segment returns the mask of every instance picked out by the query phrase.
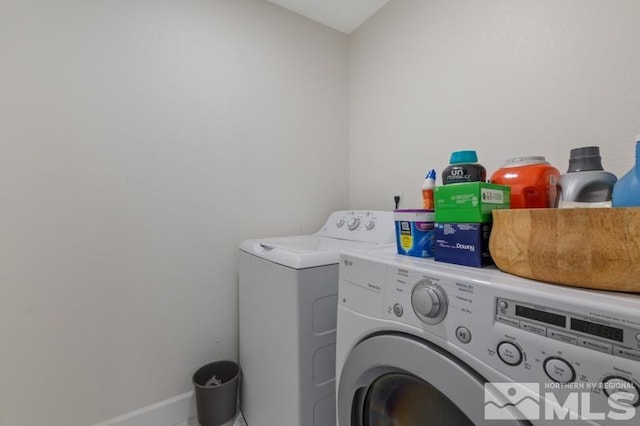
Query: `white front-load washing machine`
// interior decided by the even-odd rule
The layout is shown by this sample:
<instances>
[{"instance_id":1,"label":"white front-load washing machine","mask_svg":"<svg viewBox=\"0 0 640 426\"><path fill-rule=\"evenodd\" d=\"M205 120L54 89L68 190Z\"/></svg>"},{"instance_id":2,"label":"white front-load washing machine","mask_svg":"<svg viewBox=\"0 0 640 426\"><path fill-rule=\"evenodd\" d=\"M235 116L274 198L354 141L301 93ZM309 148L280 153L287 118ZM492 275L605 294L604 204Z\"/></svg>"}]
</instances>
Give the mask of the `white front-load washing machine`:
<instances>
[{"instance_id":1,"label":"white front-load washing machine","mask_svg":"<svg viewBox=\"0 0 640 426\"><path fill-rule=\"evenodd\" d=\"M640 295L587 290L546 284L505 274L494 268L477 269L396 255L393 250L366 250L343 252L340 265L336 373L338 426L518 425L640 425Z\"/></svg>"},{"instance_id":2,"label":"white front-load washing machine","mask_svg":"<svg viewBox=\"0 0 640 426\"><path fill-rule=\"evenodd\" d=\"M388 245L395 241L393 213L383 211L340 211L332 213L322 228L316 234L245 241L240 246L239 273L239 359L243 374L241 386L241 404L248 426L335 426L335 350L339 252L346 248Z\"/></svg>"}]
</instances>

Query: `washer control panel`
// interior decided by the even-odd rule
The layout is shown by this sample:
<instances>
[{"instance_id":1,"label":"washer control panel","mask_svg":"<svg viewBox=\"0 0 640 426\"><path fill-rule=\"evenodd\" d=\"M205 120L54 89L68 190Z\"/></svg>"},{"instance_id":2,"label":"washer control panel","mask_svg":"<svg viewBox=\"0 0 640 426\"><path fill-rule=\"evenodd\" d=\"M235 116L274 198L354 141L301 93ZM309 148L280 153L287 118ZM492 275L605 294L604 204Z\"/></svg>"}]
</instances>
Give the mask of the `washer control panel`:
<instances>
[{"instance_id":1,"label":"washer control panel","mask_svg":"<svg viewBox=\"0 0 640 426\"><path fill-rule=\"evenodd\" d=\"M639 330L623 325L574 313L562 311L513 300L497 298L495 320L531 333L599 352L633 360L640 361L640 350L638 340Z\"/></svg>"}]
</instances>

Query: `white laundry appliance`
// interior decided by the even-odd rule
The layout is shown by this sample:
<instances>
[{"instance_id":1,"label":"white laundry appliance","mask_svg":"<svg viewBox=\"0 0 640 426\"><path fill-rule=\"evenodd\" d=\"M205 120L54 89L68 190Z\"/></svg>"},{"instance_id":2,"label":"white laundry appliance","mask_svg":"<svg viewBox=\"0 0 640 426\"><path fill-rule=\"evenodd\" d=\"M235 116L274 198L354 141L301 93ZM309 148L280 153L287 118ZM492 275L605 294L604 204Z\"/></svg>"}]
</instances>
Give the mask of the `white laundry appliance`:
<instances>
[{"instance_id":1,"label":"white laundry appliance","mask_svg":"<svg viewBox=\"0 0 640 426\"><path fill-rule=\"evenodd\" d=\"M374 247L395 242L393 213L383 211L340 211L332 213L322 228L315 234L244 241L240 246L239 277L239 359L243 372L241 391L241 404L248 426L335 426L335 349L339 251L351 247Z\"/></svg>"},{"instance_id":2,"label":"white laundry appliance","mask_svg":"<svg viewBox=\"0 0 640 426\"><path fill-rule=\"evenodd\" d=\"M636 425L640 423L640 295L587 290L546 284L505 274L494 268L477 269L396 255L393 250L375 249L364 251L347 250L341 257L340 270L337 342L337 415L339 426L410 425Z\"/></svg>"}]
</instances>

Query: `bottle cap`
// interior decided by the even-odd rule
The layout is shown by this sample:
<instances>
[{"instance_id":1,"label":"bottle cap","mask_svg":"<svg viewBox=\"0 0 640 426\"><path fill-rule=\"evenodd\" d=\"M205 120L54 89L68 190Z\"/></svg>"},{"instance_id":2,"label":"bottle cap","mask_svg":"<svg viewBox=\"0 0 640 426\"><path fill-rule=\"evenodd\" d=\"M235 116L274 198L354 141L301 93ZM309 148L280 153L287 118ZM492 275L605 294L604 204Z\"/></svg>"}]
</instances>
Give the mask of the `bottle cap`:
<instances>
[{"instance_id":1,"label":"bottle cap","mask_svg":"<svg viewBox=\"0 0 640 426\"><path fill-rule=\"evenodd\" d=\"M568 172L591 171L595 171L604 170L602 166L600 152L598 146L591 146L585 147L570 149L570 155Z\"/></svg>"},{"instance_id":2,"label":"bottle cap","mask_svg":"<svg viewBox=\"0 0 640 426\"><path fill-rule=\"evenodd\" d=\"M435 180L436 178L436 173L435 169L431 169L426 176L426 179L431 179Z\"/></svg>"},{"instance_id":3,"label":"bottle cap","mask_svg":"<svg viewBox=\"0 0 640 426\"><path fill-rule=\"evenodd\" d=\"M544 156L526 156L524 157L518 157L507 159L501 167L505 168L510 167L514 167L530 165L536 165L543 164L547 165L549 164Z\"/></svg>"},{"instance_id":4,"label":"bottle cap","mask_svg":"<svg viewBox=\"0 0 640 426\"><path fill-rule=\"evenodd\" d=\"M478 161L476 151L472 150L467 150L463 151L457 151L452 153L450 159L450 164L473 163L477 163Z\"/></svg>"}]
</instances>

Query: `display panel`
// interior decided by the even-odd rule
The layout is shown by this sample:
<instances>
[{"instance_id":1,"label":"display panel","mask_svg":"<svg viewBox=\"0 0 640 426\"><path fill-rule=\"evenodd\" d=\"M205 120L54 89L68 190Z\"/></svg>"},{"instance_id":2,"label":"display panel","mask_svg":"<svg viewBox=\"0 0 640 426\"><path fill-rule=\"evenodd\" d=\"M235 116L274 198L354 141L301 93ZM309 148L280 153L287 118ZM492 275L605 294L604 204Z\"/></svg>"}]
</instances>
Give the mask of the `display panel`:
<instances>
[{"instance_id":1,"label":"display panel","mask_svg":"<svg viewBox=\"0 0 640 426\"><path fill-rule=\"evenodd\" d=\"M542 311L535 309L519 305L516 305L515 312L517 316L526 318L534 320L561 327L566 327L566 317L558 314Z\"/></svg>"},{"instance_id":2,"label":"display panel","mask_svg":"<svg viewBox=\"0 0 640 426\"><path fill-rule=\"evenodd\" d=\"M607 339L623 342L623 329L603 325L574 318L571 318L571 330L577 331L588 334Z\"/></svg>"}]
</instances>

